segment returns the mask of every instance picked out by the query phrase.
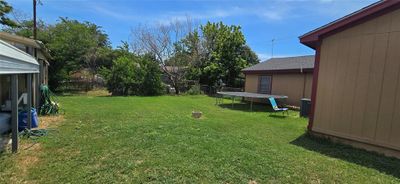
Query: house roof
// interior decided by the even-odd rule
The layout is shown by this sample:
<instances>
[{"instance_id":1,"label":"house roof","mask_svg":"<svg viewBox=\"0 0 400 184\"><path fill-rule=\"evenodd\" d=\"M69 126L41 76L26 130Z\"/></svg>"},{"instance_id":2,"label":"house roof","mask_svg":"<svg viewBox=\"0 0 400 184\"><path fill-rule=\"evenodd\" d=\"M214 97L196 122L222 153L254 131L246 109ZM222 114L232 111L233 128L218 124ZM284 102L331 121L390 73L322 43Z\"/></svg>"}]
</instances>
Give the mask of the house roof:
<instances>
[{"instance_id":1,"label":"house roof","mask_svg":"<svg viewBox=\"0 0 400 184\"><path fill-rule=\"evenodd\" d=\"M2 40L0 40L0 74L13 74L34 73L39 73L39 65L35 58L21 50Z\"/></svg>"},{"instance_id":2,"label":"house roof","mask_svg":"<svg viewBox=\"0 0 400 184\"><path fill-rule=\"evenodd\" d=\"M382 0L361 9L339 19L316 29L305 34L299 37L300 38L300 42L314 49L316 48L320 41L324 36L328 36L359 24L381 15L395 10L400 8L400 0Z\"/></svg>"},{"instance_id":3,"label":"house roof","mask_svg":"<svg viewBox=\"0 0 400 184\"><path fill-rule=\"evenodd\" d=\"M45 46L41 41L28 38L12 34L5 32L0 32L0 39L7 41L24 44L25 45L30 46L37 49L40 49L45 57L48 59L51 59L51 55L50 55L48 50Z\"/></svg>"},{"instance_id":4,"label":"house roof","mask_svg":"<svg viewBox=\"0 0 400 184\"><path fill-rule=\"evenodd\" d=\"M306 56L287 57L281 58L272 58L263 62L257 64L247 68L243 69L242 72L247 73L255 73L262 72L266 73L270 72L272 73L287 72L296 72L294 73L301 72L309 72L313 70L314 66L314 62L315 58L314 55L308 55Z\"/></svg>"},{"instance_id":5,"label":"house roof","mask_svg":"<svg viewBox=\"0 0 400 184\"><path fill-rule=\"evenodd\" d=\"M5 32L0 32L0 38L4 40L7 40L23 44L36 48L41 48L39 44L36 41L36 40L20 36L12 34Z\"/></svg>"},{"instance_id":6,"label":"house roof","mask_svg":"<svg viewBox=\"0 0 400 184\"><path fill-rule=\"evenodd\" d=\"M179 72L184 70L188 68L187 66L164 66L160 68L165 71L166 70L168 72Z\"/></svg>"}]
</instances>

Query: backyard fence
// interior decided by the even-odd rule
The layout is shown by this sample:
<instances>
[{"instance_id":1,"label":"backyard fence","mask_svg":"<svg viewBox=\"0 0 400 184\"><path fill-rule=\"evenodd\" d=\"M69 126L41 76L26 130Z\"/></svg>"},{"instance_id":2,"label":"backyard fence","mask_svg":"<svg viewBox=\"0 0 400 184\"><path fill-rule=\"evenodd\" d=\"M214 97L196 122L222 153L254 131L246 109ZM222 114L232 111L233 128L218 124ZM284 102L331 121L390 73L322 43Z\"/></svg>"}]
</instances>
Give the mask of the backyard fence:
<instances>
[{"instance_id":1,"label":"backyard fence","mask_svg":"<svg viewBox=\"0 0 400 184\"><path fill-rule=\"evenodd\" d=\"M94 89L103 88L105 87L105 83L103 81L99 81L81 80L70 80L66 81L62 81L61 85L58 90L67 91L89 91Z\"/></svg>"}]
</instances>

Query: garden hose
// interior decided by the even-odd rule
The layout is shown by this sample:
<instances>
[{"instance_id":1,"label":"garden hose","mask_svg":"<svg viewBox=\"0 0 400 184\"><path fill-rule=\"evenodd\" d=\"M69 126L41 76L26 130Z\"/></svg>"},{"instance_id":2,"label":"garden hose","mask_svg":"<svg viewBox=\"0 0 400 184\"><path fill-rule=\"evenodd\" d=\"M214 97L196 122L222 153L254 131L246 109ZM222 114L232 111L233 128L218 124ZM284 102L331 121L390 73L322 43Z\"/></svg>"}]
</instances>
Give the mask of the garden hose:
<instances>
[{"instance_id":1,"label":"garden hose","mask_svg":"<svg viewBox=\"0 0 400 184\"><path fill-rule=\"evenodd\" d=\"M41 85L40 87L42 103L44 103L40 106L39 110L39 114L42 115L52 115L59 114L60 112L60 108L58 102L57 104L57 99L55 94L51 91L47 85Z\"/></svg>"},{"instance_id":2,"label":"garden hose","mask_svg":"<svg viewBox=\"0 0 400 184\"><path fill-rule=\"evenodd\" d=\"M47 136L48 134L48 130L46 129L36 129L32 130L26 129L22 131L18 134L18 135L22 137L34 138L38 138L43 136Z\"/></svg>"}]
</instances>

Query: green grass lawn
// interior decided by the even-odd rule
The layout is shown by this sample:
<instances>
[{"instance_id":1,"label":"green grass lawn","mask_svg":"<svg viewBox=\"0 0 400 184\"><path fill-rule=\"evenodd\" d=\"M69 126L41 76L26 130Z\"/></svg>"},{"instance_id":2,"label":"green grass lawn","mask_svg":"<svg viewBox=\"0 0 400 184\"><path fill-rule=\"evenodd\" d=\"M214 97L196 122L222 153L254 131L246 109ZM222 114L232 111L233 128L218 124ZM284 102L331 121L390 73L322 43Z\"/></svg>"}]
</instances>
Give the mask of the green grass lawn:
<instances>
[{"instance_id":1,"label":"green grass lawn","mask_svg":"<svg viewBox=\"0 0 400 184\"><path fill-rule=\"evenodd\" d=\"M299 118L297 112L291 112L289 118L265 112L266 107L257 106L254 112L249 112L246 105L238 104L233 108L227 105L221 107L214 105L215 99L204 96L125 97L65 96L60 98L61 103L66 112L64 121L58 124L56 130L51 130L49 136L34 140L22 140L21 145L34 145L20 150L18 154L13 155L6 151L0 157L0 183L7 183L139 183L247 183L252 180L261 183L400 183L400 161L364 151L311 138L305 135L307 119ZM203 111L204 117L200 119L192 119L191 114L192 110Z\"/></svg>"}]
</instances>

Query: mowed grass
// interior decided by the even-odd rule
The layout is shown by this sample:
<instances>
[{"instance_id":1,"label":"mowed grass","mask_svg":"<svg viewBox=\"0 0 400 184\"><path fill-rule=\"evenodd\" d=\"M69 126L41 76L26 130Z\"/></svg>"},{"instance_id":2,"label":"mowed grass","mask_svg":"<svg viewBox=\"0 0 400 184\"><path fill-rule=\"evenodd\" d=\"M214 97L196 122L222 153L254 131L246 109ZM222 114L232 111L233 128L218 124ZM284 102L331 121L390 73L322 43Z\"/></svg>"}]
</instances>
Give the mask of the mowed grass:
<instances>
[{"instance_id":1,"label":"mowed grass","mask_svg":"<svg viewBox=\"0 0 400 184\"><path fill-rule=\"evenodd\" d=\"M267 106L257 106L255 112L249 112L247 105L237 104L232 108L228 105L216 106L214 98L198 96L124 97L67 96L59 99L66 112L64 121L58 124L56 130L52 130L48 136L35 140L22 140L22 144L28 145L37 142L32 148L21 149L17 155L11 155L8 151L0 156L0 182L5 183L172 183L248 183L252 181L260 183L400 183L400 160L394 159L305 136L307 119L297 117L298 113L292 111L288 117L266 112ZM193 119L190 114L194 110L202 111L204 115L201 119Z\"/></svg>"}]
</instances>

